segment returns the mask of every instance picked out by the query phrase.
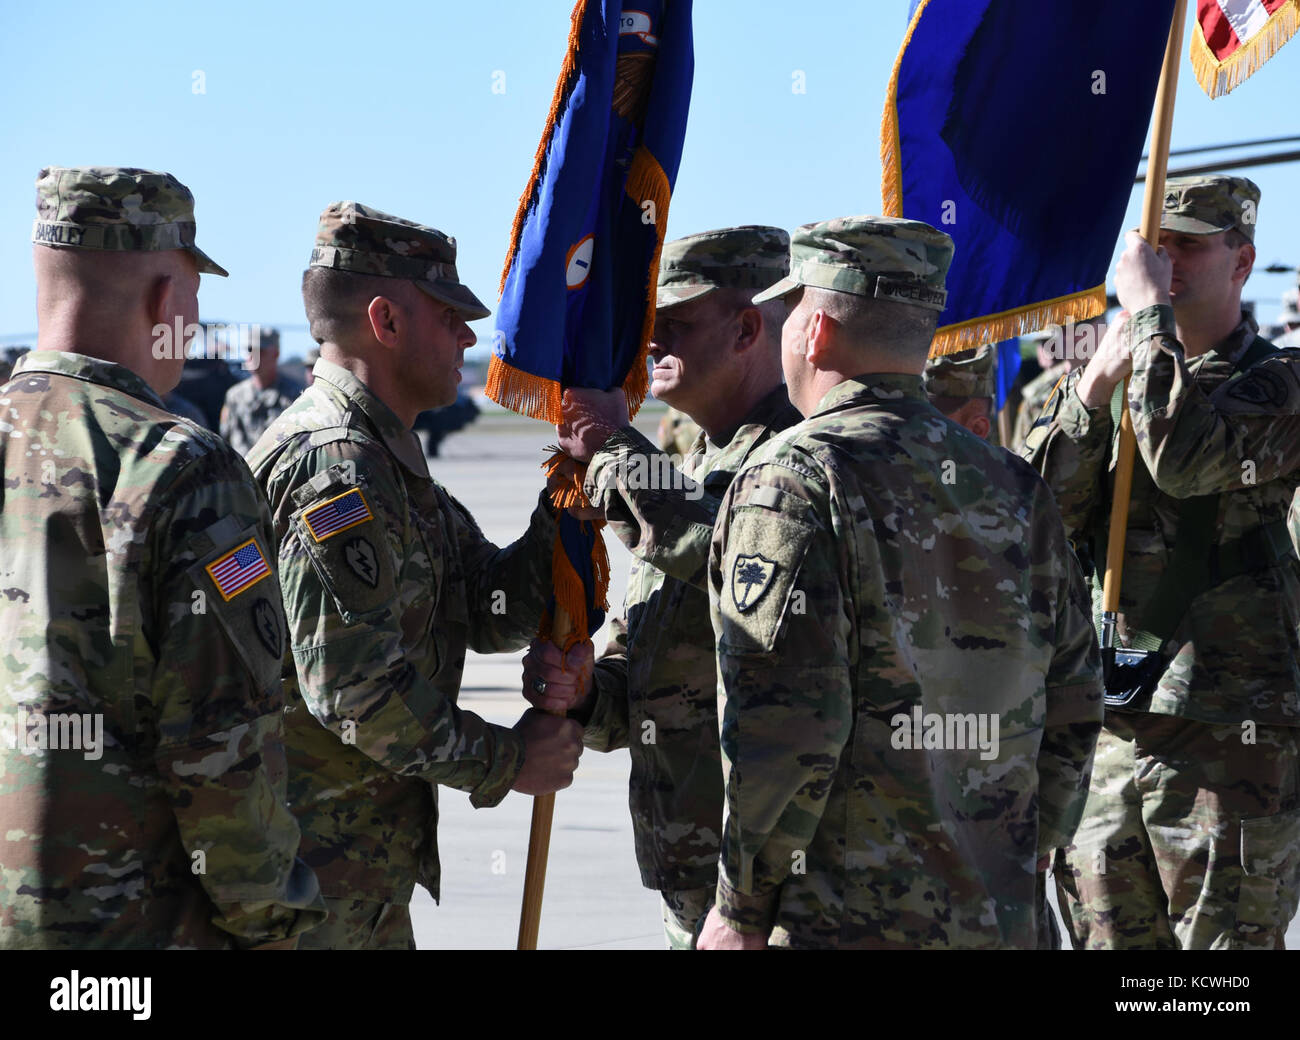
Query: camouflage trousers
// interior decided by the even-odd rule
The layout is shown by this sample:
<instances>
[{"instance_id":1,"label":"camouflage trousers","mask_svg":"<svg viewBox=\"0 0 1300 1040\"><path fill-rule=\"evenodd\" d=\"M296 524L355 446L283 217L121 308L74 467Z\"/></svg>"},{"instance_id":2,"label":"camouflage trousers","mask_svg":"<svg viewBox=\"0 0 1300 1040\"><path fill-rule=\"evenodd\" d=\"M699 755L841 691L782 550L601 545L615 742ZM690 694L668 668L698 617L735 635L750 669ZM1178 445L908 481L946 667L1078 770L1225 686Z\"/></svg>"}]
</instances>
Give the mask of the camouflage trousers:
<instances>
[{"instance_id":1,"label":"camouflage trousers","mask_svg":"<svg viewBox=\"0 0 1300 1040\"><path fill-rule=\"evenodd\" d=\"M665 935L669 950L689 950L694 948L695 939L702 921L714 903L715 887L661 892Z\"/></svg>"},{"instance_id":2,"label":"camouflage trousers","mask_svg":"<svg viewBox=\"0 0 1300 1040\"><path fill-rule=\"evenodd\" d=\"M1073 846L1056 852L1055 874L1063 917L1075 949L1279 949L1300 895L1300 730L1284 726L1215 725L1171 716L1109 712L1097 746L1089 795Z\"/></svg>"},{"instance_id":3,"label":"camouflage trousers","mask_svg":"<svg viewBox=\"0 0 1300 1040\"><path fill-rule=\"evenodd\" d=\"M324 901L329 915L323 924L301 936L298 949L399 950L416 950L408 905L341 898L326 897Z\"/></svg>"},{"instance_id":4,"label":"camouflage trousers","mask_svg":"<svg viewBox=\"0 0 1300 1040\"><path fill-rule=\"evenodd\" d=\"M1061 950L1062 940L1055 914L1048 901L1047 890L1047 874L1040 870L1036 876L1035 893L1036 913L1036 948L1042 950Z\"/></svg>"}]
</instances>

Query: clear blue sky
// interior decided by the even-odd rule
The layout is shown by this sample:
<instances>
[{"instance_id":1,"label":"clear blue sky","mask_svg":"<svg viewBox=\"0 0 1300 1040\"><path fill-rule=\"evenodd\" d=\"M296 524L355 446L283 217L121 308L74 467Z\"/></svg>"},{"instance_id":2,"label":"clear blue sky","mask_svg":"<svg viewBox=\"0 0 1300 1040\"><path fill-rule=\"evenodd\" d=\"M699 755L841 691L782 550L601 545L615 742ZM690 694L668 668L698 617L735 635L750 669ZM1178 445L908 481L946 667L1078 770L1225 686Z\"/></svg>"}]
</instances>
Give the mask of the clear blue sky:
<instances>
[{"instance_id":1,"label":"clear blue sky","mask_svg":"<svg viewBox=\"0 0 1300 1040\"><path fill-rule=\"evenodd\" d=\"M320 210L332 200L350 199L438 227L458 238L462 279L493 305L511 220L530 168L567 38L570 0L427 0L419 2L159 4L144 0L126 7L68 0L56 8L8 4L0 18L0 343L25 342L36 326L30 239L36 171L44 165L121 164L171 171L196 194L200 245L231 272L229 280L205 276L200 298L205 319L284 326L287 356L308 347L298 288ZM794 226L828 217L880 211L879 123L888 76L907 22L907 0L695 0L696 77L685 152L669 220L669 238L741 222ZM1300 41L1293 41L1235 93L1213 103L1200 92L1184 56L1173 136L1174 148L1300 133ZM1300 261L1300 163L1245 171L1262 187L1257 264ZM1269 321L1295 276L1257 273L1246 289ZM1026 149L1050 149L1059 138L1061 162L1075 162L1067 128L1025 128ZM491 341L491 318L475 324L483 355ZM791 91L796 69L806 76L806 94ZM1137 225L1141 193L1135 190L1128 223ZM496 71L505 73L505 93L492 92ZM193 92L195 70L204 75L206 94Z\"/></svg>"}]
</instances>

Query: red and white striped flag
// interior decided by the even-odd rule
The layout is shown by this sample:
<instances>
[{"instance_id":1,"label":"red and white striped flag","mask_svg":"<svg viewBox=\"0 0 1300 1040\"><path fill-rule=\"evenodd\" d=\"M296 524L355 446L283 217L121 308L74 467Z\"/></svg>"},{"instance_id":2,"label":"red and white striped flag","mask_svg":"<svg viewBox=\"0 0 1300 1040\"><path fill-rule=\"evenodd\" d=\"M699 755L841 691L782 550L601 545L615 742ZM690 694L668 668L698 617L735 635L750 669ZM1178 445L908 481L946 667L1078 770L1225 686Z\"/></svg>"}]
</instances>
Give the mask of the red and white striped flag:
<instances>
[{"instance_id":1,"label":"red and white striped flag","mask_svg":"<svg viewBox=\"0 0 1300 1040\"><path fill-rule=\"evenodd\" d=\"M1300 24L1300 0L1197 0L1197 24L1192 32L1191 59L1198 82L1212 99L1228 93L1255 72L1293 35Z\"/></svg>"}]
</instances>

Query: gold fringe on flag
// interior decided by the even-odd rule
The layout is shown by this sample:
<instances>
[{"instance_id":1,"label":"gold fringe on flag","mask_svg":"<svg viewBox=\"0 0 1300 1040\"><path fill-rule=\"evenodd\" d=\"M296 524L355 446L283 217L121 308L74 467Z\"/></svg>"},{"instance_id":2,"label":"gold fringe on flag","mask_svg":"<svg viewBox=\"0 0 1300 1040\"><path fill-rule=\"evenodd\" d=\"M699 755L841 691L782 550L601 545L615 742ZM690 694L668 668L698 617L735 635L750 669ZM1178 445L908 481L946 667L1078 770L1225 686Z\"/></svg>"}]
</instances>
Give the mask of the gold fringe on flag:
<instances>
[{"instance_id":1,"label":"gold fringe on flag","mask_svg":"<svg viewBox=\"0 0 1300 1040\"><path fill-rule=\"evenodd\" d=\"M588 622L585 590L581 579L569 559L557 529L552 555L552 580L556 605L566 612L572 623L561 650L566 652L576 643L588 638ZM605 525L605 521L582 521L593 525L596 535L592 551L592 562L594 585L594 601L601 610L608 610L607 597L610 579L610 563L601 531ZM557 510L571 507L590 508L591 504L583 489L584 466L581 471L569 474L561 478L563 482L552 492L551 503ZM550 479L559 466L570 457L557 447L551 446L551 455L541 466ZM550 639L552 631L552 613L548 610L543 616L538 633L539 638Z\"/></svg>"},{"instance_id":2,"label":"gold fringe on flag","mask_svg":"<svg viewBox=\"0 0 1300 1040\"><path fill-rule=\"evenodd\" d=\"M486 396L511 411L556 425L562 423L562 387L558 381L526 372L511 365L495 354L490 358L485 389Z\"/></svg>"},{"instance_id":3,"label":"gold fringe on flag","mask_svg":"<svg viewBox=\"0 0 1300 1040\"><path fill-rule=\"evenodd\" d=\"M637 355L624 381L629 417L635 417L649 389L649 378L647 366L648 344L653 333L656 304L656 289L661 253L664 242L671 191L667 175L651 152L642 145L635 152L625 187L625 193L641 207L648 201L652 203L656 241L648 266L647 285L647 304Z\"/></svg>"},{"instance_id":4,"label":"gold fringe on flag","mask_svg":"<svg viewBox=\"0 0 1300 1040\"><path fill-rule=\"evenodd\" d=\"M1195 19L1190 44L1190 57L1195 76L1204 91L1212 99L1229 93L1255 72L1279 50L1300 28L1300 0L1289 0L1286 4L1272 13L1264 27L1223 60L1217 58L1205 39L1199 19Z\"/></svg>"},{"instance_id":5,"label":"gold fringe on flag","mask_svg":"<svg viewBox=\"0 0 1300 1040\"><path fill-rule=\"evenodd\" d=\"M990 315L986 315L957 324L939 327L936 331L929 356L935 358L1030 333L1050 325L1083 320L1105 313L1107 307L1105 284L1092 289Z\"/></svg>"},{"instance_id":6,"label":"gold fringe on flag","mask_svg":"<svg viewBox=\"0 0 1300 1040\"><path fill-rule=\"evenodd\" d=\"M902 217L903 202L902 198L901 149L897 110L897 93L902 61L919 21L928 6L929 0L922 0L913 15L892 69L887 89L887 93L881 128L882 202L882 216Z\"/></svg>"}]
</instances>

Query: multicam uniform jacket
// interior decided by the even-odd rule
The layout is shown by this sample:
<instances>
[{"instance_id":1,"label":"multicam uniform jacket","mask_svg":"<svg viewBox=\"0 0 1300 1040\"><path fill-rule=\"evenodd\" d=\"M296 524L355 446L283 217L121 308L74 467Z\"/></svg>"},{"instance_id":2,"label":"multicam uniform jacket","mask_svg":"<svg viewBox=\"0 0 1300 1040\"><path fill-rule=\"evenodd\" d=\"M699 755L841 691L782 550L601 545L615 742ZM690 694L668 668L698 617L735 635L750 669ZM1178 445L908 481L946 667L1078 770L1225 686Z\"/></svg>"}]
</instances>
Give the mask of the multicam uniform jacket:
<instances>
[{"instance_id":1,"label":"multicam uniform jacket","mask_svg":"<svg viewBox=\"0 0 1300 1040\"><path fill-rule=\"evenodd\" d=\"M170 414L144 380L123 366L73 353L39 351L26 355L0 393L0 672L0 947L246 947L290 938L325 919L316 878L298 859L299 829L287 806L280 661L285 630L267 510L242 459L213 433Z\"/></svg>"},{"instance_id":2,"label":"multicam uniform jacket","mask_svg":"<svg viewBox=\"0 0 1300 1040\"><path fill-rule=\"evenodd\" d=\"M1035 873L1038 857L1069 840L1082 813L1101 715L1100 662L1079 571L1048 489L1029 467L946 419L927 402L919 375L873 374L847 380L828 393L810 419L774 438L750 458L728 490L714 535L708 571L718 660L727 807L716 905L737 930L769 934L771 945L800 947L1034 947Z\"/></svg>"},{"instance_id":3,"label":"multicam uniform jacket","mask_svg":"<svg viewBox=\"0 0 1300 1040\"><path fill-rule=\"evenodd\" d=\"M677 489L663 486L671 460L629 427L611 438L589 465L586 487L593 503L604 508L612 530L634 555L623 616L611 620L611 640L595 671L595 704L585 730L585 745L602 752L625 746L631 750L630 801L638 861L645 886L662 891L711 887L716 881L723 798L716 702L716 662L705 580L713 525L722 495L745 459L771 436L801 420L781 385L762 400L721 447L700 438L682 467L686 478Z\"/></svg>"},{"instance_id":4,"label":"multicam uniform jacket","mask_svg":"<svg viewBox=\"0 0 1300 1040\"><path fill-rule=\"evenodd\" d=\"M416 437L366 386L344 369L322 359L315 366L316 381L265 433L249 460L271 503L290 636L284 663L291 805L303 828L303 856L317 871L325 896L406 904L417 880L438 897L437 784L468 791L474 807L494 806L506 796L523 763L524 747L518 735L457 707L467 647L483 652L519 649L535 634L549 589L554 519L540 500L524 536L503 549L488 541L466 509L430 476Z\"/></svg>"},{"instance_id":5,"label":"multicam uniform jacket","mask_svg":"<svg viewBox=\"0 0 1300 1040\"><path fill-rule=\"evenodd\" d=\"M1189 496L1219 494L1212 553L1216 560L1244 544L1255 565L1194 597L1173 637L1174 654L1149 702L1134 708L1209 722L1300 726L1300 562L1288 545L1286 517L1300 480L1300 351L1286 350L1231 378L1236 362L1256 338L1256 326L1246 317L1226 340L1189 363L1175 337L1171 308L1159 307L1138 312L1131 321L1134 348L1128 399L1140 456L1135 464L1121 587L1119 636L1127 645L1131 622L1140 621L1177 542L1178 509ZM1058 392L1030 436L1023 452L1051 485L1070 536L1097 566L1092 582L1095 614L1101 615L1101 582L1113 484L1113 453L1117 432L1109 407L1086 409L1075 390L1082 373L1074 373Z\"/></svg>"}]
</instances>

